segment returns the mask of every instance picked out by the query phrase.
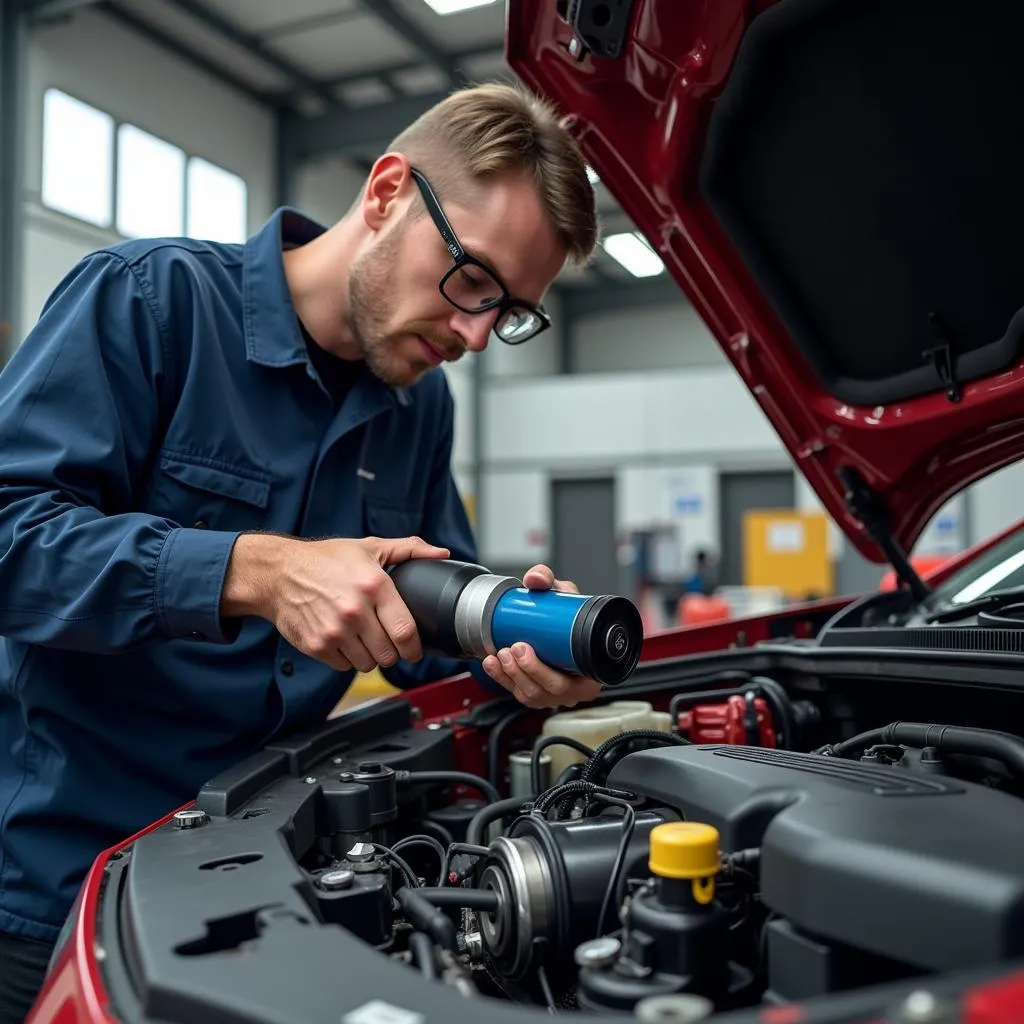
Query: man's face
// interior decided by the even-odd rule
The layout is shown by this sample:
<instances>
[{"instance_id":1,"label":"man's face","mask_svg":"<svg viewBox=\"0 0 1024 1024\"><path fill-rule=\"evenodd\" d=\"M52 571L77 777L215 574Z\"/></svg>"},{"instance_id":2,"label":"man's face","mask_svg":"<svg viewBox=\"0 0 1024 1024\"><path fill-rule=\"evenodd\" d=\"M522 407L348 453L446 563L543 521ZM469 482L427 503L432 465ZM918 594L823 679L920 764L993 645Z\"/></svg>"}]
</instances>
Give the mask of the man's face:
<instances>
[{"instance_id":1,"label":"man's face","mask_svg":"<svg viewBox=\"0 0 1024 1024\"><path fill-rule=\"evenodd\" d=\"M349 283L349 327L371 371L391 386L406 386L443 361L455 361L468 351L479 352L485 349L498 312L467 313L452 306L439 290L439 284L454 262L433 220L425 213L416 183L410 180L404 204L352 267ZM459 241L470 255L488 266L514 297L538 304L564 263L565 252L546 216L536 189L523 180L502 180L477 190L464 206L449 200L443 208Z\"/></svg>"}]
</instances>

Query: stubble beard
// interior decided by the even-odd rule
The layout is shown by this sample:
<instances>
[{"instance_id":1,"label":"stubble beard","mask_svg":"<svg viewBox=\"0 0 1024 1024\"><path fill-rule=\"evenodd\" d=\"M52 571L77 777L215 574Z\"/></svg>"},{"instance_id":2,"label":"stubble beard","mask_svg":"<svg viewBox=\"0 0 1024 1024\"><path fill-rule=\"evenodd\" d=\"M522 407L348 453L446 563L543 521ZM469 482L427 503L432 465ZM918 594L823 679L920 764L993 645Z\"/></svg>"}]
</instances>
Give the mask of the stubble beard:
<instances>
[{"instance_id":1,"label":"stubble beard","mask_svg":"<svg viewBox=\"0 0 1024 1024\"><path fill-rule=\"evenodd\" d=\"M398 348L402 337L409 332L388 333L387 315L394 289L394 278L400 241L405 226L398 226L377 248L364 254L351 269L349 277L349 310L347 324L359 352L371 372L387 385L395 387L407 386L415 382L426 368L413 365L399 354Z\"/></svg>"}]
</instances>

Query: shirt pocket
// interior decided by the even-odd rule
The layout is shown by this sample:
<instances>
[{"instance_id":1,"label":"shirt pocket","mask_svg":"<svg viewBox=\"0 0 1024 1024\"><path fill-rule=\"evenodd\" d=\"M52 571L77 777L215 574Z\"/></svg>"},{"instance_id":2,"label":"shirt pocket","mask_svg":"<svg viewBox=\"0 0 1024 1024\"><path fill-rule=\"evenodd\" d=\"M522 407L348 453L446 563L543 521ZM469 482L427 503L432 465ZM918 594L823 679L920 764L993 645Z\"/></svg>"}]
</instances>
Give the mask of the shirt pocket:
<instances>
[{"instance_id":1,"label":"shirt pocket","mask_svg":"<svg viewBox=\"0 0 1024 1024\"><path fill-rule=\"evenodd\" d=\"M250 466L233 465L188 453L163 451L159 460L156 480L152 492L151 512L165 517L183 526L232 532L261 528L265 520L270 497L272 479L269 474Z\"/></svg>"},{"instance_id":2,"label":"shirt pocket","mask_svg":"<svg viewBox=\"0 0 1024 1024\"><path fill-rule=\"evenodd\" d=\"M392 503L385 504L367 501L365 505L365 525L366 535L371 536L397 538L395 537L419 536L423 518L421 509Z\"/></svg>"}]
</instances>

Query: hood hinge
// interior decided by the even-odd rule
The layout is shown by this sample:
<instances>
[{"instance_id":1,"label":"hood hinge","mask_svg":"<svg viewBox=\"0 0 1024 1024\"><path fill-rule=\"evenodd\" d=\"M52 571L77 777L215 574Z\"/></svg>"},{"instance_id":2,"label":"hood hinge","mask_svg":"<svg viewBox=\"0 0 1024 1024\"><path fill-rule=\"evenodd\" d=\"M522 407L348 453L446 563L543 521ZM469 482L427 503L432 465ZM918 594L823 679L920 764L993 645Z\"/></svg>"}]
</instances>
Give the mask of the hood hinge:
<instances>
[{"instance_id":1,"label":"hood hinge","mask_svg":"<svg viewBox=\"0 0 1024 1024\"><path fill-rule=\"evenodd\" d=\"M888 525L888 515L878 496L865 482L858 472L850 467L843 467L837 472L846 490L845 497L847 508L863 525L868 533L883 551L897 575L898 583L907 585L916 600L924 600L931 593L930 589L913 568L907 556L893 538Z\"/></svg>"},{"instance_id":2,"label":"hood hinge","mask_svg":"<svg viewBox=\"0 0 1024 1024\"><path fill-rule=\"evenodd\" d=\"M928 314L932 333L937 343L935 347L922 352L923 359L932 365L944 388L949 401L955 404L961 400L962 392L960 384L956 379L954 358L951 335L940 315L934 311Z\"/></svg>"}]
</instances>

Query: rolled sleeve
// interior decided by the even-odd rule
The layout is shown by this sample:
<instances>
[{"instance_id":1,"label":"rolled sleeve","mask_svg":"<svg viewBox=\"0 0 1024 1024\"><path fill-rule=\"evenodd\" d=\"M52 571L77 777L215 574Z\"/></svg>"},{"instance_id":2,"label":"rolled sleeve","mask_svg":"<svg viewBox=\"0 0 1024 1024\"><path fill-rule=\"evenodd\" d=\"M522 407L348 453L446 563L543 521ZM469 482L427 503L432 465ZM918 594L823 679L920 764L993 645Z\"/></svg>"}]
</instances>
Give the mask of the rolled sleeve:
<instances>
[{"instance_id":1,"label":"rolled sleeve","mask_svg":"<svg viewBox=\"0 0 1024 1024\"><path fill-rule=\"evenodd\" d=\"M155 607L161 629L168 637L230 645L238 636L241 626L239 620L223 618L220 611L223 587L229 560L239 533L180 528L169 533L159 558L155 582Z\"/></svg>"}]
</instances>

